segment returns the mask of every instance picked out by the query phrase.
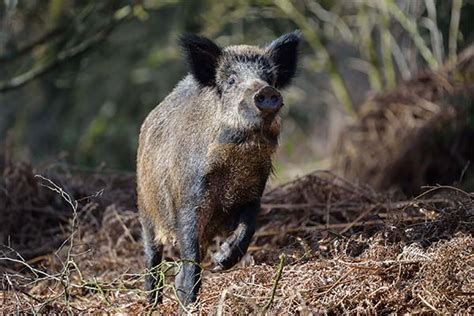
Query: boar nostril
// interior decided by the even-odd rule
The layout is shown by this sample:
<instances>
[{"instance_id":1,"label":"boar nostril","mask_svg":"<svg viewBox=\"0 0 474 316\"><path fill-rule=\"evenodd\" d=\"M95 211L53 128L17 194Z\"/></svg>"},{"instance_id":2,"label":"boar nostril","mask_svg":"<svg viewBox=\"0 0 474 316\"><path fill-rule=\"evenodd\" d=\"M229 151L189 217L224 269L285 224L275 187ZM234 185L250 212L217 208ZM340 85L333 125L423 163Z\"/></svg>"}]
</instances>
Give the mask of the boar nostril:
<instances>
[{"instance_id":1,"label":"boar nostril","mask_svg":"<svg viewBox=\"0 0 474 316\"><path fill-rule=\"evenodd\" d=\"M277 90L270 86L266 86L261 89L255 94L254 99L255 104L260 111L264 112L275 113L281 108L282 104L282 98L280 94Z\"/></svg>"}]
</instances>

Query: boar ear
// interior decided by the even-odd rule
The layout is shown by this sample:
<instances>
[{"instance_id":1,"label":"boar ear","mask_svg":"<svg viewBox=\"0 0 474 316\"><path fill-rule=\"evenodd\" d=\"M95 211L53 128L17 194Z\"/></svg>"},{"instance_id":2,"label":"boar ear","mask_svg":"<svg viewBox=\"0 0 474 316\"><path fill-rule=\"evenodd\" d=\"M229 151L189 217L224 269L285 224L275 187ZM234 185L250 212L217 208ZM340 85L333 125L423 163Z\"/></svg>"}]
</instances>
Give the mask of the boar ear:
<instances>
[{"instance_id":1,"label":"boar ear","mask_svg":"<svg viewBox=\"0 0 474 316\"><path fill-rule=\"evenodd\" d=\"M268 45L265 49L266 54L272 59L277 69L276 88L283 88L289 85L296 72L298 53L298 48L301 36L300 31L294 31L278 38Z\"/></svg>"},{"instance_id":2,"label":"boar ear","mask_svg":"<svg viewBox=\"0 0 474 316\"><path fill-rule=\"evenodd\" d=\"M186 58L190 68L190 72L201 85L206 86L214 86L215 84L216 70L218 59L222 53L220 48L213 42L207 38L191 34L185 34L180 39L180 44L185 52Z\"/></svg>"}]
</instances>

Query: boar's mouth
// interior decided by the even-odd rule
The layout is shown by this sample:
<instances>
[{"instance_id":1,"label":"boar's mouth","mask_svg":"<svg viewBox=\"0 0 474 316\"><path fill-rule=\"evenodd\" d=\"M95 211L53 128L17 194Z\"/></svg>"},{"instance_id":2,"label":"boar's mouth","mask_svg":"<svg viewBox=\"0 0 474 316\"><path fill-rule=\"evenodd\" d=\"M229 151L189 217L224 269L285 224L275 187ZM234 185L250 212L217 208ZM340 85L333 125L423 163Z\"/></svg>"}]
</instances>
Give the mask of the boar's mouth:
<instances>
[{"instance_id":1,"label":"boar's mouth","mask_svg":"<svg viewBox=\"0 0 474 316\"><path fill-rule=\"evenodd\" d=\"M246 130L235 128L229 127L225 127L220 131L218 138L218 143L223 145L225 144L240 145L254 141L258 141L260 143L263 141L268 144L275 147L278 143L278 139L279 133L269 129L256 128L252 129L246 129Z\"/></svg>"}]
</instances>

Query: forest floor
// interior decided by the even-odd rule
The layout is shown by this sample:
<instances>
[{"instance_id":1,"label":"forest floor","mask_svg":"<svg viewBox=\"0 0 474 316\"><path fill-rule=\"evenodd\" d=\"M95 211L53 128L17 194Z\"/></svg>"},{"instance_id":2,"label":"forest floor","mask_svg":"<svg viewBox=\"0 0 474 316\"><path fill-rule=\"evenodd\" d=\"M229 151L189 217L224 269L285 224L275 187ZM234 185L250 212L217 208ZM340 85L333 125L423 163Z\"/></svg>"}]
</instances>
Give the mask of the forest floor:
<instances>
[{"instance_id":1,"label":"forest floor","mask_svg":"<svg viewBox=\"0 0 474 316\"><path fill-rule=\"evenodd\" d=\"M205 270L199 302L189 310L202 314L229 314L392 313L474 314L474 195L452 187L443 186L424 188L424 193L412 200L377 192L364 185L352 183L322 170L266 191L256 234L248 253L238 266L229 271L216 273ZM173 285L173 275L179 266L174 249L166 248L166 278L163 304L154 306L147 303L143 288L144 268L139 224L135 204L135 181L133 175L102 171L84 172L64 165L34 167L21 163L6 165L0 184L0 221L2 226L0 262L1 282L0 302L3 313L94 313L98 312L123 313L155 312L174 315L178 307ZM205 269L210 265L208 260L203 264Z\"/></svg>"}]
</instances>

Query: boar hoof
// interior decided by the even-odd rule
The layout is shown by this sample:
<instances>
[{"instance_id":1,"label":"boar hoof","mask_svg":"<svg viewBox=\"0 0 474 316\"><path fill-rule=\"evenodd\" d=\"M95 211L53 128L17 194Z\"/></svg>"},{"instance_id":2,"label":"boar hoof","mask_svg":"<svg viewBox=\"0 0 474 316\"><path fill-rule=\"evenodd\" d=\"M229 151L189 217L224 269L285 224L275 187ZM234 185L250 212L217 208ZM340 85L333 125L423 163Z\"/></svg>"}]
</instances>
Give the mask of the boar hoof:
<instances>
[{"instance_id":1,"label":"boar hoof","mask_svg":"<svg viewBox=\"0 0 474 316\"><path fill-rule=\"evenodd\" d=\"M216 272L224 270L231 268L230 261L232 255L232 251L229 244L225 241L221 246L219 251L213 256L213 260L216 265L211 271Z\"/></svg>"}]
</instances>

